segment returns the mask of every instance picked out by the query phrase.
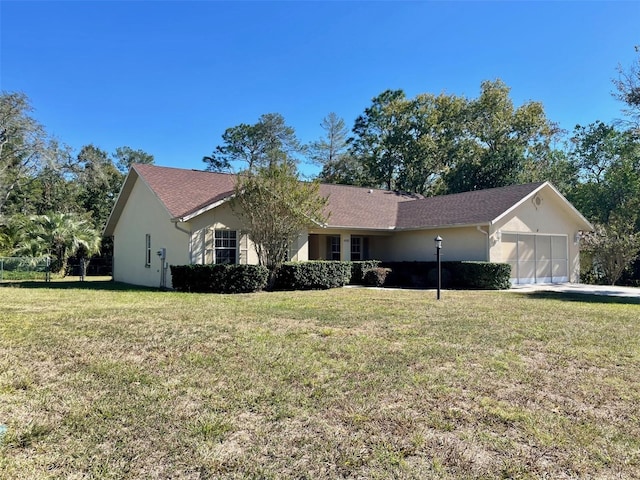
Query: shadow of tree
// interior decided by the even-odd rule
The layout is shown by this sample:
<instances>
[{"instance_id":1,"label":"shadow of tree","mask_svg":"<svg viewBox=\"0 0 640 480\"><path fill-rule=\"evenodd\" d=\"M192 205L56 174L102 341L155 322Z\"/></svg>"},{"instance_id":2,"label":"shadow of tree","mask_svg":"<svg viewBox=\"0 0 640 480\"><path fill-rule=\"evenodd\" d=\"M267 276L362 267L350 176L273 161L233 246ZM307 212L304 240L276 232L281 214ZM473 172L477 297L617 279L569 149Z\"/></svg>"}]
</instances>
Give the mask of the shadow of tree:
<instances>
[{"instance_id":1,"label":"shadow of tree","mask_svg":"<svg viewBox=\"0 0 640 480\"><path fill-rule=\"evenodd\" d=\"M607 293L607 291L603 291L599 294L585 293L574 293L552 292L539 291L537 292L526 292L516 293L516 295L526 296L527 298L548 299L558 300L571 302L592 303L617 304L621 304L640 305L640 298L636 297L631 297L617 296L612 293Z\"/></svg>"},{"instance_id":2,"label":"shadow of tree","mask_svg":"<svg viewBox=\"0 0 640 480\"><path fill-rule=\"evenodd\" d=\"M157 287L146 287L107 280L104 281L54 281L50 282L40 281L10 281L0 282L0 287L35 289L57 289L61 290L74 289L104 291L142 291L146 292L157 291L163 291Z\"/></svg>"}]
</instances>

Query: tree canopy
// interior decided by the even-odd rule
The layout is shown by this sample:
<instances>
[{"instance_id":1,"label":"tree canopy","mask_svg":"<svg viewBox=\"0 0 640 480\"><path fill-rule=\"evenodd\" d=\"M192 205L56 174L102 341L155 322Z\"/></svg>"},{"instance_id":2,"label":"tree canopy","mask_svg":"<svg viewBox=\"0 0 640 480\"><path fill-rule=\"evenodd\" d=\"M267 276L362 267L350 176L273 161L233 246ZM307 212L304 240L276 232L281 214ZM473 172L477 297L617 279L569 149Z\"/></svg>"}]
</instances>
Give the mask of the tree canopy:
<instances>
[{"instance_id":1,"label":"tree canopy","mask_svg":"<svg viewBox=\"0 0 640 480\"><path fill-rule=\"evenodd\" d=\"M244 165L247 170L251 171L256 168L272 166L284 163L295 165L297 161L297 156L304 152L305 148L296 137L295 130L286 124L283 116L276 113L262 114L256 124L241 124L227 129L222 135L223 143L215 148L212 155L203 157L209 171L221 171L230 170L234 162Z\"/></svg>"}]
</instances>

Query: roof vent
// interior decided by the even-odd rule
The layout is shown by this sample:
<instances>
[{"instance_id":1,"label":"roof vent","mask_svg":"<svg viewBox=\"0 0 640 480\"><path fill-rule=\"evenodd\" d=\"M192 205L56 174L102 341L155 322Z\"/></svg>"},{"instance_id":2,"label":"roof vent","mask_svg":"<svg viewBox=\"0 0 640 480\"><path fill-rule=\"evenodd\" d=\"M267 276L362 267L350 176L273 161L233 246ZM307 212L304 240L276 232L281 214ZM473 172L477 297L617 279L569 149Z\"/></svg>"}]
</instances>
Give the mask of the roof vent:
<instances>
[{"instance_id":1,"label":"roof vent","mask_svg":"<svg viewBox=\"0 0 640 480\"><path fill-rule=\"evenodd\" d=\"M373 193L373 190L371 189L369 189L368 192L368 193L372 194L370 193Z\"/></svg>"},{"instance_id":2,"label":"roof vent","mask_svg":"<svg viewBox=\"0 0 640 480\"><path fill-rule=\"evenodd\" d=\"M532 199L532 202L535 208L537 209L541 204L543 200L540 196L536 194Z\"/></svg>"}]
</instances>

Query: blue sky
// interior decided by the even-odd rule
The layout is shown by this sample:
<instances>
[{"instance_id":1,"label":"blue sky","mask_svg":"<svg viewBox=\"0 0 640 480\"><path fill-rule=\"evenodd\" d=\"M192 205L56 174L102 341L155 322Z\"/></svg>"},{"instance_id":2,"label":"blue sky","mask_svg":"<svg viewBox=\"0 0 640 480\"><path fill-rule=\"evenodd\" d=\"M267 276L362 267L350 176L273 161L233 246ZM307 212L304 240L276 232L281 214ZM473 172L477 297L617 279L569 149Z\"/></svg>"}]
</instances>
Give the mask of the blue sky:
<instances>
[{"instance_id":1,"label":"blue sky","mask_svg":"<svg viewBox=\"0 0 640 480\"><path fill-rule=\"evenodd\" d=\"M36 118L53 135L76 151L89 142L111 153L124 144L153 154L157 165L204 169L201 159L217 146L225 129L241 123L254 123L262 113L280 112L305 143L321 137L320 121L331 111L344 118L349 128L377 94L387 89L403 89L410 98L419 93L442 93L478 97L481 81L501 78L510 88L516 106L530 100L543 102L548 117L566 129L600 120L607 122L620 117L621 104L611 97L617 65L630 66L636 57L633 46L640 44L640 2L457 2L293 2L99 1L47 2L3 0L0 4L0 88L5 91L23 91L31 100ZM303 167L304 173L314 174L318 169Z\"/></svg>"}]
</instances>

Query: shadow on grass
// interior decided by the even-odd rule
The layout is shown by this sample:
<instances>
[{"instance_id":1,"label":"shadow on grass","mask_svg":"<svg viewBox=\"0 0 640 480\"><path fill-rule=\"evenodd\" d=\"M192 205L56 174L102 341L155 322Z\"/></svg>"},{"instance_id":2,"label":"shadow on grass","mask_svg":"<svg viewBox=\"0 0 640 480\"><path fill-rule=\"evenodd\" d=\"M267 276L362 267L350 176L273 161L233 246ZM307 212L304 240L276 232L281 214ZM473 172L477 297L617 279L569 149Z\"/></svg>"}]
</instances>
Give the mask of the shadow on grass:
<instances>
[{"instance_id":1,"label":"shadow on grass","mask_svg":"<svg viewBox=\"0 0 640 480\"><path fill-rule=\"evenodd\" d=\"M50 282L40 281L8 281L0 282L0 288L4 287L34 289L58 289L62 290L71 289L91 290L102 291L137 291L146 292L163 291L159 288L139 286L109 280L101 280L97 281L54 281Z\"/></svg>"},{"instance_id":2,"label":"shadow on grass","mask_svg":"<svg viewBox=\"0 0 640 480\"><path fill-rule=\"evenodd\" d=\"M634 297L628 297L609 295L605 293L601 294L579 293L550 292L541 291L537 292L528 292L516 293L516 295L520 295L528 298L541 299L548 299L572 302L590 303L619 304L640 305L640 298Z\"/></svg>"}]
</instances>

